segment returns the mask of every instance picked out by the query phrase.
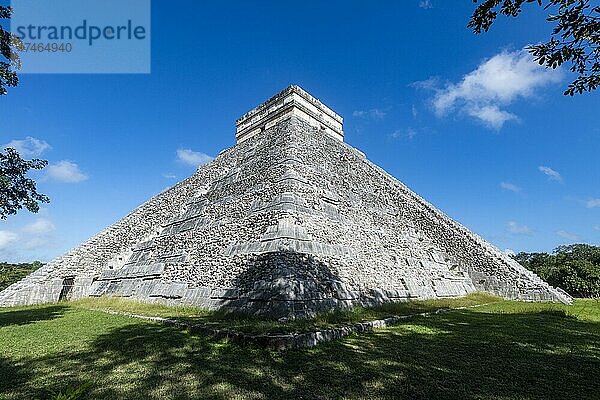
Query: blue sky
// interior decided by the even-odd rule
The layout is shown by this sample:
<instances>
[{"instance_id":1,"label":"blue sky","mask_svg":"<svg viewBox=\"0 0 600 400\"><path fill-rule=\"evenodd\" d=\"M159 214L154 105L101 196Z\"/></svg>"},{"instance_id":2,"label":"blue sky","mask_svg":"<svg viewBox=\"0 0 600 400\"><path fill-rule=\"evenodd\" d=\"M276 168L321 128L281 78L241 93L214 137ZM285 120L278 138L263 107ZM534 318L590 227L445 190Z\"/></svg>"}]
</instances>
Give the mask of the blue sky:
<instances>
[{"instance_id":1,"label":"blue sky","mask_svg":"<svg viewBox=\"0 0 600 400\"><path fill-rule=\"evenodd\" d=\"M0 260L16 261L49 260L106 227L155 194L193 173L196 166L235 144L235 119L291 83L299 84L345 118L346 141L453 218L503 249L546 252L561 244L577 242L600 244L600 169L598 165L600 92L571 98L561 95L571 76L567 71L549 72L537 67L522 50L525 45L546 39L550 28L534 6L514 22L501 18L488 34L476 36L465 27L473 8L472 1L405 1L401 2L331 1L278 2L256 1L202 2L181 0L176 3L156 0L152 2L151 74L22 74L20 85L0 100L0 145L11 144L50 161L50 169L33 175L39 182L39 189L53 200L35 216L24 211L0 223Z\"/></svg>"}]
</instances>

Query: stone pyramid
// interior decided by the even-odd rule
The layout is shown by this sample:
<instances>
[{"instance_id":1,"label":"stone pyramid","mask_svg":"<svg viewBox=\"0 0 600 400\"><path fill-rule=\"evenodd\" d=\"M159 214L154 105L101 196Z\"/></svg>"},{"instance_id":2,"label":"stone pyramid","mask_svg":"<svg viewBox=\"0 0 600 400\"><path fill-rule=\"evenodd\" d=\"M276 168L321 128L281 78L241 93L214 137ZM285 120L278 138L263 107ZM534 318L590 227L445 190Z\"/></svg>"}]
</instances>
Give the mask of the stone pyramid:
<instances>
[{"instance_id":1,"label":"stone pyramid","mask_svg":"<svg viewBox=\"0 0 600 400\"><path fill-rule=\"evenodd\" d=\"M92 296L120 296L144 301L227 309L282 318L307 316L319 311L405 300L462 296L474 291L486 291L510 299L569 302L571 298L563 291L552 287L500 251L445 215L367 159L364 154L343 142L342 118L298 86L291 86L237 121L237 144L221 153L215 160L199 168L195 174L146 202L121 220L29 276L0 293L0 306L38 303Z\"/></svg>"}]
</instances>

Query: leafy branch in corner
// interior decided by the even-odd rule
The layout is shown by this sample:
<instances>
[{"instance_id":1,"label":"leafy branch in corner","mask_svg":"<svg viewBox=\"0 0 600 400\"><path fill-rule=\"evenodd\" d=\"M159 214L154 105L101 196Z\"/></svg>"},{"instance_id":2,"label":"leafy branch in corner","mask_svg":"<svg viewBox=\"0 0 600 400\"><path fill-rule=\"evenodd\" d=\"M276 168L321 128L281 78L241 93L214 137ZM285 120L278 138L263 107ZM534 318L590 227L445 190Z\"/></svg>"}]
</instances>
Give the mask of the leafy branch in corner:
<instances>
[{"instance_id":1,"label":"leafy branch in corner","mask_svg":"<svg viewBox=\"0 0 600 400\"><path fill-rule=\"evenodd\" d=\"M590 0L484 0L478 5L473 14L468 25L477 34L487 32L499 14L511 17L517 17L521 12L524 5L532 3L542 7L550 12L546 20L554 24L551 36L547 42L528 46L527 50L533 55L535 61L548 68L554 69L565 63L570 63L570 70L579 76L570 84L563 94L572 96L576 93L580 94L586 91L590 92L600 86L600 6L590 4ZM479 0L472 0L477 4Z\"/></svg>"},{"instance_id":2,"label":"leafy branch in corner","mask_svg":"<svg viewBox=\"0 0 600 400\"><path fill-rule=\"evenodd\" d=\"M0 95L7 95L7 87L16 87L19 81L16 71L21 68L21 62L16 50L24 50L24 45L20 39L15 35L6 30L0 24ZM8 6L0 6L0 21L10 19L13 9Z\"/></svg>"}]
</instances>

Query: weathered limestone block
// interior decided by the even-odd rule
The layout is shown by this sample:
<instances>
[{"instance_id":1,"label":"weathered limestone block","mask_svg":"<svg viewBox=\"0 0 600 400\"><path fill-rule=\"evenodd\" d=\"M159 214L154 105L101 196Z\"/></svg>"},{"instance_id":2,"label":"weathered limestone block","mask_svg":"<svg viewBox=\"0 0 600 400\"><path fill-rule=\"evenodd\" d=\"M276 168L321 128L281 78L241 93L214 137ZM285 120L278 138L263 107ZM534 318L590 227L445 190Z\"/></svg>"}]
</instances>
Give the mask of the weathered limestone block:
<instances>
[{"instance_id":1,"label":"weathered limestone block","mask_svg":"<svg viewBox=\"0 0 600 400\"><path fill-rule=\"evenodd\" d=\"M181 283L170 282L168 283L157 283L153 288L148 297L178 298L182 298L185 293L187 288L187 284Z\"/></svg>"},{"instance_id":2,"label":"weathered limestone block","mask_svg":"<svg viewBox=\"0 0 600 400\"><path fill-rule=\"evenodd\" d=\"M159 277L164 271L165 265L162 263L157 263L155 264L147 265L129 266L114 270L107 270L102 272L97 280L131 279L134 278L149 277L154 276Z\"/></svg>"}]
</instances>

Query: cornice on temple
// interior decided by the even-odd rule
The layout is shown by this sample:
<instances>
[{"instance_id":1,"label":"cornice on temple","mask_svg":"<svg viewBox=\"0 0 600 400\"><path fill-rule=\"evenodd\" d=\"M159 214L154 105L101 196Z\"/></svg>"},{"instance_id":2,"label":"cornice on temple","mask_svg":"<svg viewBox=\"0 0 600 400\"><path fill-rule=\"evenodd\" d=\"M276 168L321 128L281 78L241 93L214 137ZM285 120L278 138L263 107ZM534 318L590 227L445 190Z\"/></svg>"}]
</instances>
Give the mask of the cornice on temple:
<instances>
[{"instance_id":1,"label":"cornice on temple","mask_svg":"<svg viewBox=\"0 0 600 400\"><path fill-rule=\"evenodd\" d=\"M293 116L300 118L315 127L339 140L343 141L344 134L343 129L343 118L310 94L297 85L291 85L267 101L247 113L236 121L236 138L238 143L252 137L282 121Z\"/></svg>"}]
</instances>

